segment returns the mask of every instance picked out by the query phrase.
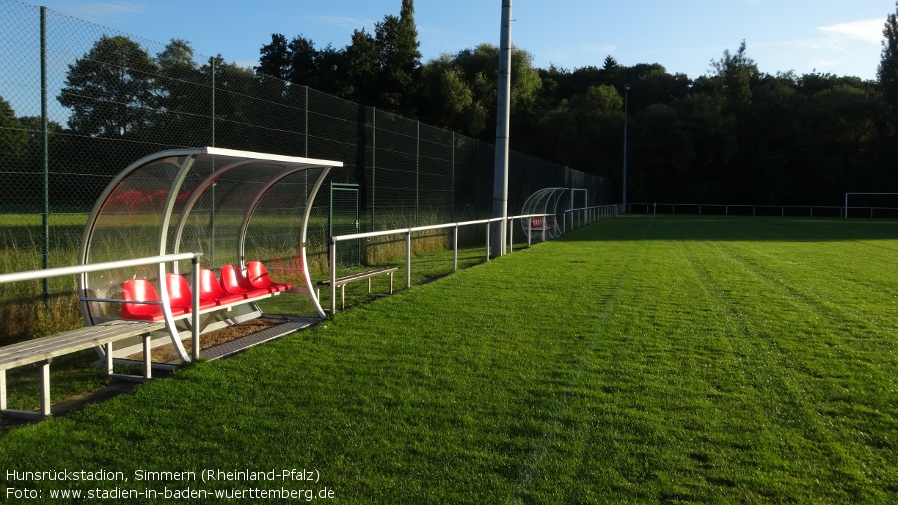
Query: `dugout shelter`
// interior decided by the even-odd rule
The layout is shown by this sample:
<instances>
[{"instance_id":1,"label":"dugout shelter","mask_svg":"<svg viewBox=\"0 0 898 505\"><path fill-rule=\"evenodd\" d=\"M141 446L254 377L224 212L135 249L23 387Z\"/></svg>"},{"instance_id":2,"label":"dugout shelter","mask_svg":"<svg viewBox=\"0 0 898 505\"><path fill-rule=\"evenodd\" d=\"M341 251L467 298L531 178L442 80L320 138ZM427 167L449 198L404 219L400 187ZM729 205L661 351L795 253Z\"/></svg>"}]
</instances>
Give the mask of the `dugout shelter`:
<instances>
[{"instance_id":1,"label":"dugout shelter","mask_svg":"<svg viewBox=\"0 0 898 505\"><path fill-rule=\"evenodd\" d=\"M532 242L544 241L559 237L564 233L563 225L565 218L565 210L572 210L574 206L575 194L581 193L585 204L586 197L584 189L576 189L560 187L542 188L530 195L525 201L522 207L522 215L542 214L544 216L521 218L521 225L524 232Z\"/></svg>"},{"instance_id":2,"label":"dugout shelter","mask_svg":"<svg viewBox=\"0 0 898 505\"><path fill-rule=\"evenodd\" d=\"M202 332L206 332L261 316L258 300L287 292L300 295L296 303L311 304L311 312L321 318L326 317L311 283L306 248L308 229L316 196L331 168L344 166L341 162L205 147L159 151L134 162L119 173L101 194L87 219L78 262L86 264L190 252L202 252L200 267L204 277ZM94 325L117 318L153 319L165 322L166 332L184 361L190 361L181 341L190 322L177 302L184 297L184 274L193 268L188 260L125 270L85 273L80 276L81 309L85 325ZM235 290L250 277L250 266L265 283L245 286L246 291L229 292L228 277ZM137 290L153 291L156 299L136 305Z\"/></svg>"}]
</instances>

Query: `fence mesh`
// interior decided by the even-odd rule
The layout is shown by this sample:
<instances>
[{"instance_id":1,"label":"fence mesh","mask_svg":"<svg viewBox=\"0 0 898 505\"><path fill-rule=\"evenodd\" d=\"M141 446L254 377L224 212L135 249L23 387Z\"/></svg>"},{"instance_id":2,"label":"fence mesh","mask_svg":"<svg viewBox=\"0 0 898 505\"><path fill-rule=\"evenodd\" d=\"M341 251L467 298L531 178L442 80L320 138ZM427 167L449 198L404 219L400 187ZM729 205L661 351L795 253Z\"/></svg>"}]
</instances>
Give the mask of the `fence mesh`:
<instances>
[{"instance_id":1,"label":"fence mesh","mask_svg":"<svg viewBox=\"0 0 898 505\"><path fill-rule=\"evenodd\" d=\"M359 185L360 232L490 217L492 210L494 146L486 143L260 74L216 58L195 54L187 44L174 39L169 44L146 40L13 0L0 0L0 171L3 269L13 271L40 268L43 257L47 266L74 265L86 215L109 182L129 164L150 153L170 148L208 146L343 161L345 168L332 171L329 182ZM528 194L547 186L575 186L589 189L590 204L609 203L611 182L513 152L509 172L509 212L517 212ZM324 223L329 214L329 191L321 190L312 218ZM310 252L327 250L326 231L310 233Z\"/></svg>"}]
</instances>

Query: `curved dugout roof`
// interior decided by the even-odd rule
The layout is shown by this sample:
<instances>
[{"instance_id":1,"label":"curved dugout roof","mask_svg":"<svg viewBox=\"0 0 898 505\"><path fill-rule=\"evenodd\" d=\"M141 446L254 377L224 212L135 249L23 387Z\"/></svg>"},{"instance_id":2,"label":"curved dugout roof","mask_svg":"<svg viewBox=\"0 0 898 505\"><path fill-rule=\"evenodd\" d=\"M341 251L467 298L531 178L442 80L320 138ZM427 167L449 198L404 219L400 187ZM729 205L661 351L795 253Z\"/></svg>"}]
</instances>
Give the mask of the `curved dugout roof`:
<instances>
[{"instance_id":1,"label":"curved dugout roof","mask_svg":"<svg viewBox=\"0 0 898 505\"><path fill-rule=\"evenodd\" d=\"M548 214L543 218L521 218L521 227L531 240L545 240L554 238L563 234L559 224L558 214L565 209L559 209L559 205L571 191L569 188L555 187L541 189L530 195L522 206L522 214Z\"/></svg>"},{"instance_id":2,"label":"curved dugout roof","mask_svg":"<svg viewBox=\"0 0 898 505\"><path fill-rule=\"evenodd\" d=\"M289 274L289 280L310 298L319 317L325 317L310 280L305 254L306 234L313 201L330 168L344 166L341 162L205 147L167 150L144 157L125 168L107 187L98 199L85 227L79 261L84 264L184 252L202 252L201 267L216 270L227 263L243 267L250 260L260 260ZM166 321L172 323L165 286L157 281L170 272L179 272L182 265L175 264L130 272L104 272L82 275L81 292L92 298L121 298L120 287L127 278L141 277L153 280L168 313ZM120 308L113 303L84 303L82 307L85 323L91 325L118 315Z\"/></svg>"}]
</instances>

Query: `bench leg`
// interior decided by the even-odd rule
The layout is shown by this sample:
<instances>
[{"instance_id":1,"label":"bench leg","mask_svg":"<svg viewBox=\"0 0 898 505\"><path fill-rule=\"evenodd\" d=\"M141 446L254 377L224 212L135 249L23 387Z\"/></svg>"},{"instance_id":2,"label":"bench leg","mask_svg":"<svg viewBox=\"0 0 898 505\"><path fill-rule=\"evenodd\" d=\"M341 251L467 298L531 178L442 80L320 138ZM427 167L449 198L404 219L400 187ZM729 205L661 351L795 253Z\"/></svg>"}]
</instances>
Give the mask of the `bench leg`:
<instances>
[{"instance_id":1,"label":"bench leg","mask_svg":"<svg viewBox=\"0 0 898 505\"><path fill-rule=\"evenodd\" d=\"M341 285L340 290L341 288L341 310L345 310L345 285Z\"/></svg>"},{"instance_id":2,"label":"bench leg","mask_svg":"<svg viewBox=\"0 0 898 505\"><path fill-rule=\"evenodd\" d=\"M7 379L5 370L0 370L0 410L4 414L13 417L31 420L39 420L47 417L51 415L51 410L49 386L49 362L45 362L41 368L41 379L40 383L41 397L41 402L40 411L36 413L28 411L14 410L7 409Z\"/></svg>"},{"instance_id":3,"label":"bench leg","mask_svg":"<svg viewBox=\"0 0 898 505\"><path fill-rule=\"evenodd\" d=\"M50 385L50 364L48 360L41 365L40 369L41 381L40 385L41 395L41 415L46 416L51 416Z\"/></svg>"},{"instance_id":4,"label":"bench leg","mask_svg":"<svg viewBox=\"0 0 898 505\"><path fill-rule=\"evenodd\" d=\"M372 278L370 277L367 279L368 283L368 292L369 296L371 294L372 286Z\"/></svg>"},{"instance_id":5,"label":"bench leg","mask_svg":"<svg viewBox=\"0 0 898 505\"><path fill-rule=\"evenodd\" d=\"M391 272L389 273L390 283L390 289L389 293L392 294L393 292L393 272Z\"/></svg>"},{"instance_id":6,"label":"bench leg","mask_svg":"<svg viewBox=\"0 0 898 505\"><path fill-rule=\"evenodd\" d=\"M0 410L6 411L7 407L7 394L6 371L4 370L0 370Z\"/></svg>"},{"instance_id":7,"label":"bench leg","mask_svg":"<svg viewBox=\"0 0 898 505\"><path fill-rule=\"evenodd\" d=\"M110 342L106 344L105 349L106 372L107 376L113 376L113 344L114 343Z\"/></svg>"},{"instance_id":8,"label":"bench leg","mask_svg":"<svg viewBox=\"0 0 898 505\"><path fill-rule=\"evenodd\" d=\"M152 362L151 349L151 338L149 334L145 334L144 337L143 347L144 363L144 379L152 379L152 370L151 366Z\"/></svg>"}]
</instances>

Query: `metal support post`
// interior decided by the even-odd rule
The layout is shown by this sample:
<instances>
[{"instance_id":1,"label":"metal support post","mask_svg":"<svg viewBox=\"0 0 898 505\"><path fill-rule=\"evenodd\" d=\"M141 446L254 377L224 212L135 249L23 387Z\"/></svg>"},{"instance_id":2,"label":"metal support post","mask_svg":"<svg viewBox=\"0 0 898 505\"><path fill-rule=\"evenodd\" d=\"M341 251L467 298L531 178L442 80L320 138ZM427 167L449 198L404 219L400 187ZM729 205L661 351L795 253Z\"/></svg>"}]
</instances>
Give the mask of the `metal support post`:
<instances>
[{"instance_id":1,"label":"metal support post","mask_svg":"<svg viewBox=\"0 0 898 505\"><path fill-rule=\"evenodd\" d=\"M113 356L113 342L108 342L105 347L105 362L106 372L107 376L112 376L114 371Z\"/></svg>"},{"instance_id":2,"label":"metal support post","mask_svg":"<svg viewBox=\"0 0 898 505\"><path fill-rule=\"evenodd\" d=\"M486 225L486 261L490 261L490 229L493 223L489 222Z\"/></svg>"},{"instance_id":3,"label":"metal support post","mask_svg":"<svg viewBox=\"0 0 898 505\"><path fill-rule=\"evenodd\" d=\"M329 253L330 273L330 290L331 312L331 316L335 315L336 311L336 245L337 243L332 236L331 241L331 245Z\"/></svg>"},{"instance_id":4,"label":"metal support post","mask_svg":"<svg viewBox=\"0 0 898 505\"><path fill-rule=\"evenodd\" d=\"M7 393L6 370L0 370L0 410L7 410Z\"/></svg>"},{"instance_id":5,"label":"metal support post","mask_svg":"<svg viewBox=\"0 0 898 505\"><path fill-rule=\"evenodd\" d=\"M411 288L411 235L412 233L410 229L406 233L406 288Z\"/></svg>"},{"instance_id":6,"label":"metal support post","mask_svg":"<svg viewBox=\"0 0 898 505\"><path fill-rule=\"evenodd\" d=\"M45 361L40 366L40 374L41 380L40 384L41 400L41 414L46 417L51 415L50 381L50 365L49 361Z\"/></svg>"},{"instance_id":7,"label":"metal support post","mask_svg":"<svg viewBox=\"0 0 898 505\"><path fill-rule=\"evenodd\" d=\"M511 252L513 251L513 221L510 217L507 221L508 237L508 251Z\"/></svg>"},{"instance_id":8,"label":"metal support post","mask_svg":"<svg viewBox=\"0 0 898 505\"><path fill-rule=\"evenodd\" d=\"M200 292L200 270L199 257L195 256L192 260L192 274L191 278L192 298L191 330L192 338L192 359L196 360L200 358L201 345L200 344L200 333L199 329L200 321L199 315L200 303L199 290Z\"/></svg>"},{"instance_id":9,"label":"metal support post","mask_svg":"<svg viewBox=\"0 0 898 505\"><path fill-rule=\"evenodd\" d=\"M151 343L151 336L147 334L143 336L143 351L144 373L144 379L152 379L152 366Z\"/></svg>"},{"instance_id":10,"label":"metal support post","mask_svg":"<svg viewBox=\"0 0 898 505\"><path fill-rule=\"evenodd\" d=\"M458 271L458 230L459 228L457 222L453 230L453 271Z\"/></svg>"}]
</instances>

